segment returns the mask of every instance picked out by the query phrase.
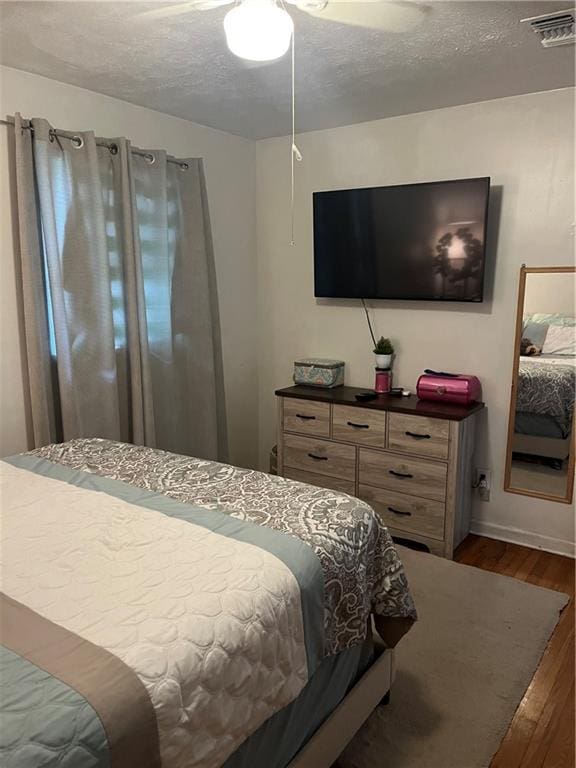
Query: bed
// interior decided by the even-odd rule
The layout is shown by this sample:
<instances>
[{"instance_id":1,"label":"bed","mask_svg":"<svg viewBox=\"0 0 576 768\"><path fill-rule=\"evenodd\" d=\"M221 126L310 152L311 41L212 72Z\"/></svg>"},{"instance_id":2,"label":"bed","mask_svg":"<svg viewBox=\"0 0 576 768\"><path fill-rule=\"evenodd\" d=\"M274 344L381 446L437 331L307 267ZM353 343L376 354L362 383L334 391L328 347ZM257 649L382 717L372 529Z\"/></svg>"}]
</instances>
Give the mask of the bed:
<instances>
[{"instance_id":1,"label":"bed","mask_svg":"<svg viewBox=\"0 0 576 768\"><path fill-rule=\"evenodd\" d=\"M0 608L0 672L2 676L0 765L11 768L47 765L118 768L271 768L328 766L387 689L392 678L392 648L417 618L402 565L388 532L368 505L350 496L227 465L99 439L85 439L47 447L0 461L2 505ZM374 649L372 622L386 651ZM353 700L353 712L345 710L348 699Z\"/></svg>"},{"instance_id":2,"label":"bed","mask_svg":"<svg viewBox=\"0 0 576 768\"><path fill-rule=\"evenodd\" d=\"M573 317L557 315L530 315L524 318L522 336L536 346L538 355L521 355L519 363L513 449L514 453L529 454L562 462L569 456L574 405L576 361L574 350L575 327Z\"/></svg>"}]
</instances>

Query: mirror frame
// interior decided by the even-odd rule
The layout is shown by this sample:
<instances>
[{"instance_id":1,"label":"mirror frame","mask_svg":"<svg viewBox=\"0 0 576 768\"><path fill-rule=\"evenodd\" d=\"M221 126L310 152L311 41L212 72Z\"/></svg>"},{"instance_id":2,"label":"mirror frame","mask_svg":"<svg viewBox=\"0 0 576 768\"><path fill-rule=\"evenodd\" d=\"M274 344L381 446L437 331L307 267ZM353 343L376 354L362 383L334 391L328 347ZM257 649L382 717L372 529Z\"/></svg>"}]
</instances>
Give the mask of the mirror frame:
<instances>
[{"instance_id":1,"label":"mirror frame","mask_svg":"<svg viewBox=\"0 0 576 768\"><path fill-rule=\"evenodd\" d=\"M527 489L520 489L511 486L512 457L512 441L514 432L515 410L518 381L518 365L522 333L526 280L527 274L540 273L576 273L576 267L571 266L551 267L527 267L523 264L520 271L515 337L512 367L512 381L510 395L504 487L505 492L563 503L571 504L573 499L575 460L575 441L574 418L571 432L570 453L567 474L567 484L565 496L553 495Z\"/></svg>"}]
</instances>

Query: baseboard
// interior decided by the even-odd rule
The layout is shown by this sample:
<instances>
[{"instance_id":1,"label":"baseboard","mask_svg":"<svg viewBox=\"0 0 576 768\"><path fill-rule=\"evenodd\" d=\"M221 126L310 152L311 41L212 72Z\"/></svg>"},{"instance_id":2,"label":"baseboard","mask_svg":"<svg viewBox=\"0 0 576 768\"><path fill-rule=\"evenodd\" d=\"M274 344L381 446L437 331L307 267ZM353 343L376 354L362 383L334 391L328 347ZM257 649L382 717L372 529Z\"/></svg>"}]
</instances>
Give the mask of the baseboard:
<instances>
[{"instance_id":1,"label":"baseboard","mask_svg":"<svg viewBox=\"0 0 576 768\"><path fill-rule=\"evenodd\" d=\"M484 521L472 520L471 527L471 532L475 534L537 549L574 558L576 558L576 546L574 542L545 536L520 529L506 527Z\"/></svg>"}]
</instances>

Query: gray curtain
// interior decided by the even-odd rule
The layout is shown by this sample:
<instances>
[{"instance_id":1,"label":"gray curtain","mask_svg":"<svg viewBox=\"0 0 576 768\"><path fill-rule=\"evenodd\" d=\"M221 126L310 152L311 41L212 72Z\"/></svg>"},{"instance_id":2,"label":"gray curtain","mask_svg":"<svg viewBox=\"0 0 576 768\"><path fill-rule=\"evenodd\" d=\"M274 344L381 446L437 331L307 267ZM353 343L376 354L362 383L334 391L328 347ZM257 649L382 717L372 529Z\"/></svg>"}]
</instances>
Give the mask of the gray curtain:
<instances>
[{"instance_id":1,"label":"gray curtain","mask_svg":"<svg viewBox=\"0 0 576 768\"><path fill-rule=\"evenodd\" d=\"M207 458L226 459L227 451L224 395L216 280L203 166L200 159L187 159L184 166L171 161L164 151L135 150L126 139L98 139L90 131L58 137L44 119L31 120L32 132L17 114L15 122L15 152L24 313L34 439L36 446L79 437L104 437Z\"/></svg>"}]
</instances>

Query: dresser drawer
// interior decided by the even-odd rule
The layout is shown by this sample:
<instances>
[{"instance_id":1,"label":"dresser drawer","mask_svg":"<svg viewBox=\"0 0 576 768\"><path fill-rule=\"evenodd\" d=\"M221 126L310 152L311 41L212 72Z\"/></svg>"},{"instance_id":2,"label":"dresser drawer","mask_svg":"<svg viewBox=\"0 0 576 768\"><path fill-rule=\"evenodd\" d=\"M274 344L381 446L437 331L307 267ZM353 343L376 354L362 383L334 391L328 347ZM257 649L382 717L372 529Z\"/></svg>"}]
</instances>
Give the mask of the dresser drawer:
<instances>
[{"instance_id":1,"label":"dresser drawer","mask_svg":"<svg viewBox=\"0 0 576 768\"><path fill-rule=\"evenodd\" d=\"M283 427L285 431L317 435L325 437L330 437L330 404L326 403L290 398L283 398Z\"/></svg>"},{"instance_id":2,"label":"dresser drawer","mask_svg":"<svg viewBox=\"0 0 576 768\"><path fill-rule=\"evenodd\" d=\"M332 416L332 437L336 440L341 440L357 444L385 448L386 413L350 406L334 405Z\"/></svg>"},{"instance_id":3,"label":"dresser drawer","mask_svg":"<svg viewBox=\"0 0 576 768\"><path fill-rule=\"evenodd\" d=\"M328 441L294 435L284 434L284 451L283 458L286 471L290 468L347 480L354 482L356 473L356 449L352 446L344 445Z\"/></svg>"},{"instance_id":4,"label":"dresser drawer","mask_svg":"<svg viewBox=\"0 0 576 768\"><path fill-rule=\"evenodd\" d=\"M359 484L374 486L433 500L444 501L446 496L447 465L423 459L405 457L397 455L365 449L360 449L359 468Z\"/></svg>"},{"instance_id":5,"label":"dresser drawer","mask_svg":"<svg viewBox=\"0 0 576 768\"><path fill-rule=\"evenodd\" d=\"M360 484L359 497L371 505L386 525L396 529L418 534L442 541L444 537L445 506L443 502L420 498L385 489Z\"/></svg>"},{"instance_id":6,"label":"dresser drawer","mask_svg":"<svg viewBox=\"0 0 576 768\"><path fill-rule=\"evenodd\" d=\"M392 450L422 456L447 460L448 456L449 436L449 422L445 420L395 413L390 413L389 417L388 434L388 448Z\"/></svg>"},{"instance_id":7,"label":"dresser drawer","mask_svg":"<svg viewBox=\"0 0 576 768\"><path fill-rule=\"evenodd\" d=\"M288 467L285 468L284 476L289 479L351 495L355 496L355 484L353 480L347 480L340 478L317 474Z\"/></svg>"}]
</instances>

